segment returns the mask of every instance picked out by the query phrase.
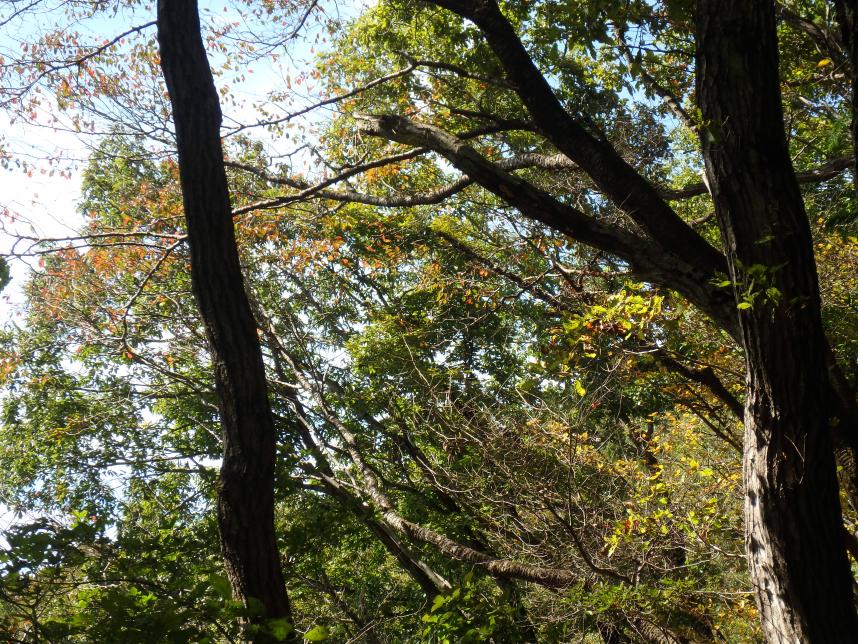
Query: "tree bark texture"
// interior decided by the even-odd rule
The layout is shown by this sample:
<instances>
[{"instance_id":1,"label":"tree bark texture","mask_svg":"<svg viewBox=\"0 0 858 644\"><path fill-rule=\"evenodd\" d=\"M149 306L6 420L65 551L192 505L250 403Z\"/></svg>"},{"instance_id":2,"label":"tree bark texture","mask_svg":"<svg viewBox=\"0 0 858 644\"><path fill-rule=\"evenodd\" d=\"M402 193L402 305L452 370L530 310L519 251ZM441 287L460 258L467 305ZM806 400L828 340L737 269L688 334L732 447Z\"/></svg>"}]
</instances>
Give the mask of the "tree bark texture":
<instances>
[{"instance_id":1,"label":"tree bark texture","mask_svg":"<svg viewBox=\"0 0 858 644\"><path fill-rule=\"evenodd\" d=\"M221 114L219 101L203 43L196 0L158 0L158 34L162 69L173 108L181 183L190 250L193 289L206 330L213 366L223 434L223 458L218 491L218 516L222 553L235 596L252 610L261 608L261 614L249 618L250 623L260 623L269 618L292 618L274 528L274 474L276 439L263 361L255 323L244 287L236 242L220 137Z\"/></svg>"},{"instance_id":2,"label":"tree bark texture","mask_svg":"<svg viewBox=\"0 0 858 644\"><path fill-rule=\"evenodd\" d=\"M738 302L746 302L739 314L746 364L744 475L747 555L765 635L769 642L858 642L858 629L849 566L844 547L842 521L830 432L831 394L827 361L828 349L821 322L819 289L809 224L787 149L780 97L774 3L768 0L697 0L697 94L704 121L701 133L706 166Z\"/></svg>"}]
</instances>

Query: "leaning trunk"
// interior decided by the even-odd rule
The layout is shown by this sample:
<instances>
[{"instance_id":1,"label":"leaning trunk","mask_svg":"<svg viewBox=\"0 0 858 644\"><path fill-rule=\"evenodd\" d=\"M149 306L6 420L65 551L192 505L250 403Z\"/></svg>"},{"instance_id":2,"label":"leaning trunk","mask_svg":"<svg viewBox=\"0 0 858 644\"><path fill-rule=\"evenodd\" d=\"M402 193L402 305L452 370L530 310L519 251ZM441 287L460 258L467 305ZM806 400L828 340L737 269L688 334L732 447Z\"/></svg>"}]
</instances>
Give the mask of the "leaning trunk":
<instances>
[{"instance_id":1,"label":"leaning trunk","mask_svg":"<svg viewBox=\"0 0 858 644\"><path fill-rule=\"evenodd\" d=\"M765 635L769 642L855 642L858 629L845 548L829 422L831 389L827 366L827 347L821 323L819 290L808 220L788 154L779 91L778 60L773 1L697 0L697 95L704 122L701 131L706 165L737 296L747 378L744 462L747 555Z\"/></svg>"},{"instance_id":2,"label":"leaning trunk","mask_svg":"<svg viewBox=\"0 0 858 644\"><path fill-rule=\"evenodd\" d=\"M221 111L202 39L196 0L158 0L158 33L162 69L172 103L180 174L191 259L192 284L210 346L223 433L223 458L218 495L218 515L222 552L234 594L248 609L250 623L261 624L272 617L292 620L274 528L274 469L276 448L273 418L268 397L266 378L255 322L245 293L234 232L230 200L220 140Z\"/></svg>"}]
</instances>

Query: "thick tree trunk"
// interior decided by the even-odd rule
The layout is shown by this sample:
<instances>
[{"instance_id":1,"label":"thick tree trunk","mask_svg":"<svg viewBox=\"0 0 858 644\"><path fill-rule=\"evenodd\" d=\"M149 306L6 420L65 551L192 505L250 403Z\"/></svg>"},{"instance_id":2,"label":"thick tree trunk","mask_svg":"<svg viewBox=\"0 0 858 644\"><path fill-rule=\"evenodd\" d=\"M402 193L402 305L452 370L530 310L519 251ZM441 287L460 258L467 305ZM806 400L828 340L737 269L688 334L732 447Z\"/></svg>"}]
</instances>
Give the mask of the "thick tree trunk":
<instances>
[{"instance_id":1,"label":"thick tree trunk","mask_svg":"<svg viewBox=\"0 0 858 644\"><path fill-rule=\"evenodd\" d=\"M827 365L827 346L821 323L819 290L808 221L787 150L778 82L778 59L773 2L769 0L697 0L697 93L705 124L701 134L709 179L738 300L753 304L740 310L740 325L745 352L747 382L744 467L747 554L765 634L769 642L858 642L858 626L842 532L842 523L829 423L831 389Z\"/></svg>"},{"instance_id":2,"label":"thick tree trunk","mask_svg":"<svg viewBox=\"0 0 858 644\"><path fill-rule=\"evenodd\" d=\"M177 143L180 174L191 259L192 284L209 341L222 424L224 447L219 489L218 512L222 552L235 596L258 615L248 619L253 623L262 623L269 618L292 618L274 528L274 491L275 433L256 325L245 293L233 226L232 213L220 139L221 110L202 39L196 0L158 0L158 35L162 68L172 104Z\"/></svg>"}]
</instances>

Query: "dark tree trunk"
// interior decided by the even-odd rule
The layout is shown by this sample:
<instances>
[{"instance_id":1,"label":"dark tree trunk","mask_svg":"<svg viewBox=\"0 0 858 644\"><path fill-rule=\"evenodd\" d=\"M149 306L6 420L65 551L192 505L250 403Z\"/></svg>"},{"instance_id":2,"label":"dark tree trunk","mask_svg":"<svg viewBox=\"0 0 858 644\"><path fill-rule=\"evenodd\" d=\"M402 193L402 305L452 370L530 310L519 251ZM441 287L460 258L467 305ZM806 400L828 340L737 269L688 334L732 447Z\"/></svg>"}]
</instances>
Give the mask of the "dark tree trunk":
<instances>
[{"instance_id":1,"label":"dark tree trunk","mask_svg":"<svg viewBox=\"0 0 858 644\"><path fill-rule=\"evenodd\" d=\"M274 528L274 493L275 433L256 325L245 292L234 232L230 200L220 139L221 110L202 39L196 0L158 0L158 35L162 68L173 108L180 174L191 259L192 285L210 345L223 432L224 449L218 496L218 515L222 552L235 597L262 614L248 619L255 624L269 618L292 618Z\"/></svg>"},{"instance_id":2,"label":"dark tree trunk","mask_svg":"<svg viewBox=\"0 0 858 644\"><path fill-rule=\"evenodd\" d=\"M788 154L780 99L774 3L769 0L697 0L697 94L704 121L701 133L707 169L738 301L753 299L752 306L739 310L747 380L744 469L747 554L765 634L769 642L858 642L858 627L845 548L829 422L831 389L827 364L827 345L821 322L819 290L808 220Z\"/></svg>"}]
</instances>

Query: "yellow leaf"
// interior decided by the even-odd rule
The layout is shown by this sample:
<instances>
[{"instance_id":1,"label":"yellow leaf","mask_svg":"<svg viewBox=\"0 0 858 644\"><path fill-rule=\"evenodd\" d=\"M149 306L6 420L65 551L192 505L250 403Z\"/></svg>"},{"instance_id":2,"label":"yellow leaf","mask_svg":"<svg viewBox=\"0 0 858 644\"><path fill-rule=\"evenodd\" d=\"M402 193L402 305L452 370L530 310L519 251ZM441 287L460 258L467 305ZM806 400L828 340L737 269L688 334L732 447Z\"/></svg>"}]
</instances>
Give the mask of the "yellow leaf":
<instances>
[{"instance_id":1,"label":"yellow leaf","mask_svg":"<svg viewBox=\"0 0 858 644\"><path fill-rule=\"evenodd\" d=\"M827 66L832 64L833 61L829 58L826 58L821 60L817 63L817 67L820 68Z\"/></svg>"}]
</instances>

